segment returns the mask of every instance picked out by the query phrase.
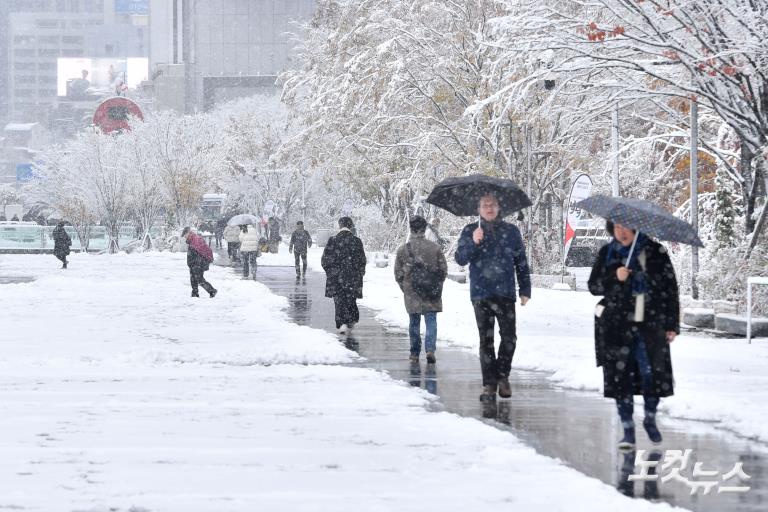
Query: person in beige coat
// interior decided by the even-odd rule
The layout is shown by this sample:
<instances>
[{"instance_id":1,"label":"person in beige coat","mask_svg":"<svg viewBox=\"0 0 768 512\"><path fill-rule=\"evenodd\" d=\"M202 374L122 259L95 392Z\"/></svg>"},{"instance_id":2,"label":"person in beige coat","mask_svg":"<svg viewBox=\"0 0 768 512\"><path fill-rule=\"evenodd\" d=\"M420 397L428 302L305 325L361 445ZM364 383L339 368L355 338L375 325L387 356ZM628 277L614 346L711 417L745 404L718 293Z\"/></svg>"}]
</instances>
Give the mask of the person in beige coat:
<instances>
[{"instance_id":1,"label":"person in beige coat","mask_svg":"<svg viewBox=\"0 0 768 512\"><path fill-rule=\"evenodd\" d=\"M404 294L404 303L410 318L409 332L410 342L410 362L418 362L421 350L421 317L424 316L426 329L424 341L427 363L435 363L435 359L437 331L436 314L442 311L442 287L447 275L447 263L439 245L425 238L427 223L422 216L413 216L410 222L411 235L409 241L398 249L395 262L395 278Z\"/></svg>"},{"instance_id":2,"label":"person in beige coat","mask_svg":"<svg viewBox=\"0 0 768 512\"><path fill-rule=\"evenodd\" d=\"M240 243L239 236L242 229L237 225L227 225L224 230L223 235L224 238L227 243L228 256L232 262L236 262L240 261L239 254Z\"/></svg>"},{"instance_id":3,"label":"person in beige coat","mask_svg":"<svg viewBox=\"0 0 768 512\"><path fill-rule=\"evenodd\" d=\"M259 245L260 236L257 228L252 225L244 225L240 227L241 231L239 235L240 248L240 252L243 262L243 274L247 279L250 270L255 280L257 267L257 257L260 256Z\"/></svg>"}]
</instances>

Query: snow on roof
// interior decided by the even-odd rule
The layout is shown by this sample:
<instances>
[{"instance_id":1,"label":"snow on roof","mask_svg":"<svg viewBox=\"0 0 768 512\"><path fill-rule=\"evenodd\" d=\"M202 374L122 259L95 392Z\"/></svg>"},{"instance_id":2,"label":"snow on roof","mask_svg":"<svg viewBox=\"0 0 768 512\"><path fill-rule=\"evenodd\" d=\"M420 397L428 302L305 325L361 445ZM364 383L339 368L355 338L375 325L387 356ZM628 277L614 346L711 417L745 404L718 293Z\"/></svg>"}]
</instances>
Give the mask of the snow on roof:
<instances>
[{"instance_id":1,"label":"snow on roof","mask_svg":"<svg viewBox=\"0 0 768 512\"><path fill-rule=\"evenodd\" d=\"M5 126L5 131L30 131L40 123L10 123Z\"/></svg>"}]
</instances>

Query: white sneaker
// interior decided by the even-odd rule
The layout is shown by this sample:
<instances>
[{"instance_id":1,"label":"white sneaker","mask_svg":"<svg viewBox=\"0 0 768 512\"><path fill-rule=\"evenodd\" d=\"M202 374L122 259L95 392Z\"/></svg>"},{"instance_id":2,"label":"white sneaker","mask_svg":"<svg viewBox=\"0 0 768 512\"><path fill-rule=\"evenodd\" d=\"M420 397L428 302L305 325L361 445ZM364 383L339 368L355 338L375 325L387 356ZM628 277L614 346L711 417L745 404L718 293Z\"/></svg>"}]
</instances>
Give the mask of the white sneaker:
<instances>
[{"instance_id":1,"label":"white sneaker","mask_svg":"<svg viewBox=\"0 0 768 512\"><path fill-rule=\"evenodd\" d=\"M343 334L347 332L348 328L349 327L345 324L343 324L338 328L338 332L341 334Z\"/></svg>"}]
</instances>

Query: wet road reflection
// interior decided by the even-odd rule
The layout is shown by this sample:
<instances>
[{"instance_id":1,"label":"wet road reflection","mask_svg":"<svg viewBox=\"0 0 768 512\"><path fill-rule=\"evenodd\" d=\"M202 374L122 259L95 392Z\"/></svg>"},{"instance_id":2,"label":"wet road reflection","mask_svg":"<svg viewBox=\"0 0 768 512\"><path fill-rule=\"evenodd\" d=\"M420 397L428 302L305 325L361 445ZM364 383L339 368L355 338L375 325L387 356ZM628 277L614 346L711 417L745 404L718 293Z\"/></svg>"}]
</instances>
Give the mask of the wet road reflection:
<instances>
[{"instance_id":1,"label":"wet road reflection","mask_svg":"<svg viewBox=\"0 0 768 512\"><path fill-rule=\"evenodd\" d=\"M687 470L681 473L690 477L695 462L702 462L705 469L719 469L721 474L730 471L736 462L742 462L744 471L753 478L746 484L733 480L722 485L749 485L752 489L745 493L717 493L717 488L706 496L700 491L692 497L689 487L679 482L629 481L627 476L641 472L635 465L636 452L620 453L615 448L620 428L612 402L595 394L561 390L551 385L540 372L514 371L510 378L513 389L512 399L482 404L478 399L481 388L479 363L476 354L442 348L438 339L437 364L425 364L409 362L408 333L388 330L376 321L373 312L361 307L361 320L350 336L340 336L340 342L367 359L358 365L386 372L391 376L439 396L437 407L464 416L476 418L513 433L540 453L557 458L581 472L610 484L626 495L656 501L662 501L697 511L767 511L768 507L768 447L719 430L706 423L676 420L660 416L659 423L666 440L658 452L649 444L640 426L637 447L658 460L663 457L663 450L693 450ZM335 332L333 302L324 297L325 275L311 273L304 283L296 281L293 267L273 267L259 266L258 280L269 286L272 291L289 299L289 313L296 323Z\"/></svg>"},{"instance_id":2,"label":"wet road reflection","mask_svg":"<svg viewBox=\"0 0 768 512\"><path fill-rule=\"evenodd\" d=\"M0 284L11 284L24 283L34 281L34 278L30 276L10 276L0 275Z\"/></svg>"}]
</instances>

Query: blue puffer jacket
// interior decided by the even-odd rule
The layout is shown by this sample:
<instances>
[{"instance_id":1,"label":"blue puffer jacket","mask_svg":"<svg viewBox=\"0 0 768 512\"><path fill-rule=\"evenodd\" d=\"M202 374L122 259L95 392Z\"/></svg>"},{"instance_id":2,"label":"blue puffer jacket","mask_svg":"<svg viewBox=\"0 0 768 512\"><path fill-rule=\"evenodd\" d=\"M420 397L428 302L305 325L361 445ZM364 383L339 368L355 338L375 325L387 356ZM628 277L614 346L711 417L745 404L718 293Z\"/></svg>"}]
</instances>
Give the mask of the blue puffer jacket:
<instances>
[{"instance_id":1,"label":"blue puffer jacket","mask_svg":"<svg viewBox=\"0 0 768 512\"><path fill-rule=\"evenodd\" d=\"M462 230L455 255L455 261L462 266L469 264L471 301L483 300L493 296L515 298L515 273L519 283L519 291L521 296L531 297L531 280L523 241L518 227L500 220L492 223L483 221L484 237L479 246L474 243L472 235L478 224L474 223L468 225Z\"/></svg>"}]
</instances>

